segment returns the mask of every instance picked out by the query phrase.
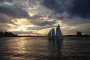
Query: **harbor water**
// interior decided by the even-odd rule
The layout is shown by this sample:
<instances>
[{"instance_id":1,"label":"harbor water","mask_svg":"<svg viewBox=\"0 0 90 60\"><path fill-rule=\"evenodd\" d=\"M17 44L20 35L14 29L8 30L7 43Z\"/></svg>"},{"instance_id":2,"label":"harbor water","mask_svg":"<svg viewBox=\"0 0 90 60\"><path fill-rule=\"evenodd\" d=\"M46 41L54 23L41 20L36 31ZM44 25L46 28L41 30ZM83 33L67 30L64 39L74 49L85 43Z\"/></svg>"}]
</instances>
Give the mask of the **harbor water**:
<instances>
[{"instance_id":1,"label":"harbor water","mask_svg":"<svg viewBox=\"0 0 90 60\"><path fill-rule=\"evenodd\" d=\"M0 60L90 60L90 38L88 37L89 38L83 37L64 37L63 41L62 39L62 44L55 43L54 41L50 41L46 38L48 37L6 37L4 38L0 38Z\"/></svg>"}]
</instances>

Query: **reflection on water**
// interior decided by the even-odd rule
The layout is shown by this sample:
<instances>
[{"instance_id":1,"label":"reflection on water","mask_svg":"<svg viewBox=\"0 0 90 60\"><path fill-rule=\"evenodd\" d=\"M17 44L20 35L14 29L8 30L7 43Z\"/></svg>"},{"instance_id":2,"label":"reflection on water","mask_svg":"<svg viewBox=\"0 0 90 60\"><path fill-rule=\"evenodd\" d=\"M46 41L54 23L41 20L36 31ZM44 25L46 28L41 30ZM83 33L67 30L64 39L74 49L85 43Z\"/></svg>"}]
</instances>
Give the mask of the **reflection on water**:
<instances>
[{"instance_id":1,"label":"reflection on water","mask_svg":"<svg viewBox=\"0 0 90 60\"><path fill-rule=\"evenodd\" d=\"M51 58L49 59L54 60L61 60L62 52L61 54L62 44L62 40L50 40L48 41L48 45L49 49L48 47Z\"/></svg>"},{"instance_id":2,"label":"reflection on water","mask_svg":"<svg viewBox=\"0 0 90 60\"><path fill-rule=\"evenodd\" d=\"M27 59L32 60L38 59L38 60L42 58L45 59L44 55L45 56L50 55L48 54L47 45L47 40L44 39L46 38L36 38L38 39L34 38L28 38L22 37L20 38L1 38L0 41L1 39L0 46L0 59L4 59L9 60L7 59L12 60L21 60L19 59L25 60L29 60Z\"/></svg>"},{"instance_id":3,"label":"reflection on water","mask_svg":"<svg viewBox=\"0 0 90 60\"><path fill-rule=\"evenodd\" d=\"M17 38L15 39L11 40L13 39L11 39L5 42L4 46L5 44L5 46L8 50L10 53L12 51L14 53L24 53L26 50L26 46L25 48L27 40L26 42L25 39L26 38ZM14 51L15 50L17 51Z\"/></svg>"},{"instance_id":4,"label":"reflection on water","mask_svg":"<svg viewBox=\"0 0 90 60\"><path fill-rule=\"evenodd\" d=\"M11 37L13 38L0 38L0 60L83 60L87 59L85 60L90 60L89 55L90 57L90 38L64 38L62 45L60 42L48 41L46 37L19 37L21 38L15 37ZM79 57L79 56L83 56L84 57Z\"/></svg>"}]
</instances>

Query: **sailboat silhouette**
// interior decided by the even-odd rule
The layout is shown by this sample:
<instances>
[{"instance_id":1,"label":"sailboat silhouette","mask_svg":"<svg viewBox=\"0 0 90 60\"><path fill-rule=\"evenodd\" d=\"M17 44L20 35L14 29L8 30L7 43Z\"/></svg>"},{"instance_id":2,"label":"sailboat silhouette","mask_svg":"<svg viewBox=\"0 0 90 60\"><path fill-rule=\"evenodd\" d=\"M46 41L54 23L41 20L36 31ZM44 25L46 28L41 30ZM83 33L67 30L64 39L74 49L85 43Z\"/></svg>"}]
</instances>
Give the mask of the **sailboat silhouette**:
<instances>
[{"instance_id":1,"label":"sailboat silhouette","mask_svg":"<svg viewBox=\"0 0 90 60\"><path fill-rule=\"evenodd\" d=\"M63 36L59 25L59 23L57 27L50 30L48 34L48 39L51 40L58 40L63 39Z\"/></svg>"},{"instance_id":2,"label":"sailboat silhouette","mask_svg":"<svg viewBox=\"0 0 90 60\"><path fill-rule=\"evenodd\" d=\"M55 47L51 50L50 51L54 50L52 51L56 51L51 53L53 53L52 55L56 56L55 57L55 59L56 59L60 60L62 55L62 51L61 53L62 49L63 41L63 37L59 24L58 25L58 26L54 28L51 29L48 34L48 38L49 44L53 44L51 47ZM55 55L54 52L55 53L57 54ZM51 49L52 48L50 48L50 49Z\"/></svg>"}]
</instances>

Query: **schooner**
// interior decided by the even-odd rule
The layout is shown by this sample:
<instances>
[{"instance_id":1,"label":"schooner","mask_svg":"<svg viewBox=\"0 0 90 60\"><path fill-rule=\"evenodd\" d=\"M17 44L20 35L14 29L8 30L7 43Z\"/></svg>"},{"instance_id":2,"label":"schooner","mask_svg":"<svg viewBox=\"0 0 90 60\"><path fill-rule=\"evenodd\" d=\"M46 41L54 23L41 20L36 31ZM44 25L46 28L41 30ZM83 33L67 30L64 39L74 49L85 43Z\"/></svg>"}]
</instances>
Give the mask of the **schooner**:
<instances>
[{"instance_id":1,"label":"schooner","mask_svg":"<svg viewBox=\"0 0 90 60\"><path fill-rule=\"evenodd\" d=\"M58 40L63 39L63 36L59 25L59 23L57 27L50 30L48 34L48 39L51 40L56 40L54 39Z\"/></svg>"}]
</instances>

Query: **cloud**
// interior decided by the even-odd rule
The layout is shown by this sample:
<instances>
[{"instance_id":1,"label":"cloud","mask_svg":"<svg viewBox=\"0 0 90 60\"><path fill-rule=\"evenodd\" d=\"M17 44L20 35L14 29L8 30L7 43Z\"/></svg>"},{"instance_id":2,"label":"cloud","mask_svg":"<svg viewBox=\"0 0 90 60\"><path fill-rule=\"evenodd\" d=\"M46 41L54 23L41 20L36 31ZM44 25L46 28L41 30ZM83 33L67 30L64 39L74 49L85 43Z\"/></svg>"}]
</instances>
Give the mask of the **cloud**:
<instances>
[{"instance_id":1,"label":"cloud","mask_svg":"<svg viewBox=\"0 0 90 60\"><path fill-rule=\"evenodd\" d=\"M52 27L56 27L52 25L47 25L49 26L39 26L29 27L27 28L28 32L30 30L40 30L47 29Z\"/></svg>"},{"instance_id":2,"label":"cloud","mask_svg":"<svg viewBox=\"0 0 90 60\"><path fill-rule=\"evenodd\" d=\"M70 13L73 15L79 16L83 18L89 18L90 16L90 6L89 8L90 4L90 0L75 0L71 3L73 3L73 6L71 8Z\"/></svg>"},{"instance_id":3,"label":"cloud","mask_svg":"<svg viewBox=\"0 0 90 60\"><path fill-rule=\"evenodd\" d=\"M4 1L0 4L0 12L1 14L5 14L10 16L14 18L29 18L28 12L24 9L24 5L23 7L21 3L17 1L18 2L14 2L15 0L14 1L10 0L6 1L8 0L6 0ZM11 1L11 2L10 3L10 1ZM11 5L10 6L10 4L11 4Z\"/></svg>"},{"instance_id":4,"label":"cloud","mask_svg":"<svg viewBox=\"0 0 90 60\"><path fill-rule=\"evenodd\" d=\"M85 27L83 27L83 24L87 24L84 26L87 26L88 22L90 25L90 6L89 8L90 4L90 0L43 0L43 2L41 4L48 9L52 10L52 11L55 13L50 16L51 17L61 19L62 19L62 23L65 24L72 26L75 26L73 27L78 26L79 26L80 29L80 26L78 25L81 25L83 29L81 29L89 33L89 31L90 29L89 29ZM89 24L88 27L90 26ZM73 31L75 31L74 29Z\"/></svg>"},{"instance_id":5,"label":"cloud","mask_svg":"<svg viewBox=\"0 0 90 60\"><path fill-rule=\"evenodd\" d=\"M56 13L60 13L60 14L67 10L67 9L71 7L71 2L73 1L69 0L44 0L42 3L42 5L52 10Z\"/></svg>"},{"instance_id":6,"label":"cloud","mask_svg":"<svg viewBox=\"0 0 90 60\"><path fill-rule=\"evenodd\" d=\"M21 8L17 7L18 6L9 6L11 7L0 6L0 12L1 14L5 14L11 17L16 18L29 18L29 16L27 12Z\"/></svg>"},{"instance_id":7,"label":"cloud","mask_svg":"<svg viewBox=\"0 0 90 60\"><path fill-rule=\"evenodd\" d=\"M3 23L11 23L11 19L10 21L11 18L8 16L4 14L0 14L0 22Z\"/></svg>"},{"instance_id":8,"label":"cloud","mask_svg":"<svg viewBox=\"0 0 90 60\"><path fill-rule=\"evenodd\" d=\"M74 16L78 16L82 18L89 18L90 16L90 6L89 8L90 4L90 0L44 0L42 3L43 6L47 7L47 8L52 10L56 13L63 14L61 13L66 12L70 15L69 16L73 17Z\"/></svg>"},{"instance_id":9,"label":"cloud","mask_svg":"<svg viewBox=\"0 0 90 60\"><path fill-rule=\"evenodd\" d=\"M60 12L60 14L63 10L61 4L57 3L57 1L55 0L44 0L42 4L48 8L54 10L56 12Z\"/></svg>"},{"instance_id":10,"label":"cloud","mask_svg":"<svg viewBox=\"0 0 90 60\"><path fill-rule=\"evenodd\" d=\"M14 0L0 0L0 2L5 2L3 1L11 2Z\"/></svg>"},{"instance_id":11,"label":"cloud","mask_svg":"<svg viewBox=\"0 0 90 60\"><path fill-rule=\"evenodd\" d=\"M28 10L25 10L23 6L18 2L18 3L13 1L16 1L14 0L0 0L0 30L8 30L12 28L12 27L7 24L16 24L11 20L16 19L24 18L29 19L30 17L27 11Z\"/></svg>"},{"instance_id":12,"label":"cloud","mask_svg":"<svg viewBox=\"0 0 90 60\"><path fill-rule=\"evenodd\" d=\"M64 24L73 25L71 26L76 26L82 24L86 24L90 23L90 20L89 19L85 19L78 17L74 17L72 18L64 18L64 20L62 21Z\"/></svg>"},{"instance_id":13,"label":"cloud","mask_svg":"<svg viewBox=\"0 0 90 60\"><path fill-rule=\"evenodd\" d=\"M0 23L0 30L5 31L6 31L10 28L7 23Z\"/></svg>"},{"instance_id":14,"label":"cloud","mask_svg":"<svg viewBox=\"0 0 90 60\"><path fill-rule=\"evenodd\" d=\"M54 20L50 21L43 20L45 21L41 20L34 20L36 21L31 21L32 24L39 26L43 26L52 25L58 23Z\"/></svg>"},{"instance_id":15,"label":"cloud","mask_svg":"<svg viewBox=\"0 0 90 60\"><path fill-rule=\"evenodd\" d=\"M89 16L90 18L90 3L89 5L90 1L88 0L0 0L0 22L1 24L4 23L5 25L3 26L1 25L1 28L4 29L6 28L12 30L13 28L15 32L15 29L18 29L19 27L24 30L24 28L29 31L31 30L35 30L40 31L38 30L48 29L55 26L55 25L59 23L59 22L56 21L61 20L62 20L62 23L68 25L68 27L64 29L64 33L65 32L67 28L71 27L75 27L76 26L81 25L90 23ZM90 29L86 30L86 31L90 31L88 30ZM73 31L75 30L73 29L72 29ZM29 27L32 26L34 27ZM85 28L84 26L83 29ZM84 25L86 26L88 25ZM18 28L17 27L18 25ZM25 27L22 27L23 26Z\"/></svg>"}]
</instances>

